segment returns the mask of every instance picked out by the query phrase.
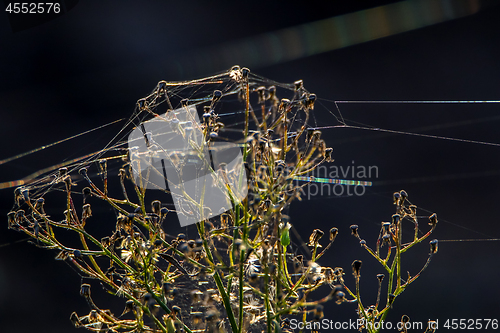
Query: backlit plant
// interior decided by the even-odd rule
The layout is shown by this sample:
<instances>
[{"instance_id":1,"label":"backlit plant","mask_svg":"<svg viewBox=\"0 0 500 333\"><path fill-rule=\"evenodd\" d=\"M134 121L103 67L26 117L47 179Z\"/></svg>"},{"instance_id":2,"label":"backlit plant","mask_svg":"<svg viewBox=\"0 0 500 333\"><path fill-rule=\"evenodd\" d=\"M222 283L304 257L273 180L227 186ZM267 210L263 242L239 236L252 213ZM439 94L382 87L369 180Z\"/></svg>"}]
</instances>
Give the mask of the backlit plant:
<instances>
[{"instance_id":1,"label":"backlit plant","mask_svg":"<svg viewBox=\"0 0 500 333\"><path fill-rule=\"evenodd\" d=\"M236 200L226 186L234 171L223 168L214 171L212 185L227 191L232 207L196 224L196 237L188 237L183 233L171 237L166 221L177 214L205 214L205 207L184 192L184 199L192 203L181 209L168 209L172 193L167 189L149 189L137 183L129 151L121 140L83 161L72 164L15 191L15 206L8 215L9 227L29 235L36 246L57 251L56 258L67 262L82 276L81 295L89 304L90 312L86 314L71 313L73 326L99 332L290 332L289 318L297 318L303 322L319 322L323 317L323 302L357 302L359 318L368 332L378 332L375 323L385 319L394 301L420 274L403 276L401 269L402 255L413 246L427 238L437 226L436 214L430 216L430 230L422 235L420 231L416 207L409 202L405 190L394 194L395 213L390 222L383 222L373 248L363 239L357 225L351 225L351 232L365 249L382 265L387 274L378 274L379 287L377 301L372 305L363 304L360 292L361 261L355 260L352 265L354 289L344 281L344 269L321 266L320 261L337 237L339 230L332 226L327 235L327 243L321 251L324 231L315 228L309 239L310 258L296 253L290 231L292 227L287 211L291 201L301 198L302 188L309 183L298 183L294 178L310 174L322 163L332 162L332 148L328 148L319 131L309 124L317 96L306 90L300 80L292 84L281 84L252 74L248 69L236 66L227 72L203 79L183 82L160 82L150 95L140 100L128 125L140 126L147 119L163 120L185 137L189 131L197 131L210 149L216 142L231 141L241 147L246 178L248 195L243 201ZM123 313L117 314L94 303L91 291L100 286L123 303ZM201 112L201 124L180 125L172 115L175 109L193 106ZM189 155L177 154L171 157L179 175L190 165ZM413 222L413 239L403 243L403 224ZM318 299L312 299L312 292L325 285L330 287L330 292ZM437 241L430 241L430 254L423 270L437 251ZM96 212L105 212L104 204L115 216L99 217ZM387 281L387 295L382 295L382 281Z\"/></svg>"}]
</instances>

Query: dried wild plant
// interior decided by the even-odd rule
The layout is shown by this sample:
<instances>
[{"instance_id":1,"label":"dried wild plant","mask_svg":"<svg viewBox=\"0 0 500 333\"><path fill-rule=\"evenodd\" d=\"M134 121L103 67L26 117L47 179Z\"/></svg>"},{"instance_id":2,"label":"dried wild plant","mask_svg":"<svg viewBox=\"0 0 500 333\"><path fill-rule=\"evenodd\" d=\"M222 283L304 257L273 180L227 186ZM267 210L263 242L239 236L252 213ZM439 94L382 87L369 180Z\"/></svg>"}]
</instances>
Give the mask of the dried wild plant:
<instances>
[{"instance_id":1,"label":"dried wild plant","mask_svg":"<svg viewBox=\"0 0 500 333\"><path fill-rule=\"evenodd\" d=\"M230 207L196 224L197 236L191 239L183 233L171 237L165 221L176 215L206 216L206 207L185 192L169 191L177 186L166 177L165 188L148 189L144 184L156 172L164 178L165 171L148 168L148 173L139 177L131 156L134 147L124 148L124 141L118 141L84 160L60 169L56 172L15 190L15 206L8 215L9 227L29 235L36 246L57 251L56 259L63 260L73 267L82 278L80 293L89 304L90 312L84 315L73 312L70 319L75 326L98 332L290 332L289 319L293 317L303 322L319 322L323 317L323 303L333 300L337 303L357 302L359 319L364 320L363 328L369 332L379 331L373 324L385 318L394 301L421 273L403 278L401 271L401 254L428 237L437 225L435 213L430 218L430 230L421 236L415 206L408 201L406 191L394 193L395 214L390 222L383 222L373 250L361 237L357 225L351 226L351 232L387 272L388 294L381 296L383 274L377 275L379 287L376 305L364 306L359 291L361 261L355 260L352 266L355 285L353 291L345 284L343 268L322 267L319 261L337 237L338 229L334 227L329 230L328 244L320 251L323 231L315 229L309 239L312 256L307 258L292 251L291 222L286 210L294 199L301 199L302 185L293 178L309 174L322 163L333 161L332 151L321 138L321 133L309 124L317 96L306 90L300 80L292 84L281 84L252 74L248 69L236 66L227 72L203 79L183 82L160 82L150 95L138 101L137 108L128 125L139 128L146 119L156 119L180 135L192 146L194 154L176 153L167 155L176 173L182 177L184 169L190 167L200 150L191 133L196 131L208 148L225 141L236 143L242 150L243 164L232 168L244 167L246 176L236 180L246 182L248 196L238 201L227 183L237 173L223 166L213 172L211 185L227 192ZM96 283L122 301L123 313L115 314L95 303L90 290ZM200 107L203 121L198 124L176 119L174 109ZM403 244L403 223L406 219L414 223L414 238ZM326 284L332 290L322 298L311 300L311 293ZM97 216L95 212L105 213L104 203L114 213L113 221ZM187 203L174 209L169 204L173 197ZM437 240L430 243L431 251L424 269L437 249ZM148 156L155 154L148 145ZM145 132L143 139L153 141ZM148 164L147 157L139 161Z\"/></svg>"}]
</instances>

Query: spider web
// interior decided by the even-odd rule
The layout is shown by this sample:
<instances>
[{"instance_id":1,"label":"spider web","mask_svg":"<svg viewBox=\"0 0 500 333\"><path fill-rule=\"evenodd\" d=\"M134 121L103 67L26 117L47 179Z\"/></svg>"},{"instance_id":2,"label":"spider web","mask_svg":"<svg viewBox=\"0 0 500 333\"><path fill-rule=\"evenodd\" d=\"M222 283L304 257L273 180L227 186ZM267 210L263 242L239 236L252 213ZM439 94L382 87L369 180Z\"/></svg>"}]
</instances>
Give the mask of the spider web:
<instances>
[{"instance_id":1,"label":"spider web","mask_svg":"<svg viewBox=\"0 0 500 333\"><path fill-rule=\"evenodd\" d=\"M214 91L221 91L223 95L221 101L214 104L214 112L224 125L217 132L216 140L234 143L242 147L248 139L244 137L245 107L241 97L242 86L239 79L229 71L205 79L180 82L166 88L168 99L155 100L158 86L145 99L149 104L148 110L144 110L139 104L133 114L125 123L111 142L99 151L45 168L22 180L2 183L3 188L22 186L29 191L32 199L61 195L62 191L59 168L66 167L71 175L75 194L82 195L76 191L85 187L85 180L77 174L78 169L87 168L91 177L102 182L109 182L109 193L118 196L122 193L117 182L112 186L112 181L127 162L127 138L130 132L144 122L166 114L169 110L182 108L186 101L197 108L200 119L204 119L204 106L212 106L214 99ZM401 136L417 136L424 138L469 144L497 147L499 143L437 135L429 135L412 131L387 129L351 120L343 105L350 101L336 101L333 107L325 107L333 118L337 125L322 125L313 112L307 122L305 116L299 107L291 111L290 138L304 126L309 129L326 131L337 129L345 129L381 132ZM259 87L266 87L265 95L269 98L269 87L274 86L280 91L280 97L286 97L292 102L301 100L300 94L309 93L304 88L299 92L296 84L281 84L250 73L250 87L252 98L252 116L248 130L248 137L258 136L264 131L256 125L264 119L259 104ZM181 230L188 238L196 236L193 230L176 227L175 215L172 213L166 232L173 240ZM190 303L191 292L197 283L188 280L179 286L180 298L176 300L179 304ZM170 191L155 191L155 195L174 213L175 208L170 197ZM2 161L2 164L50 148L46 146ZM499 240L483 233L478 241ZM59 214L63 220L62 211L52 210L53 215ZM475 238L463 238L456 241L471 241ZM377 104L383 101L371 101L366 104ZM102 161L106 161L106 168L102 169ZM339 196L331 195L325 197L333 199ZM301 243L298 239L295 247L299 248ZM384 193L371 193L371 195L384 195ZM484 103L495 103L498 101L484 101ZM461 225L451 221L441 220L453 224ZM105 233L96 228L95 233ZM214 286L197 287L208 289ZM450 101L442 104L451 104L456 102ZM468 227L467 230L480 233ZM93 130L102 129L105 125ZM111 217L113 212L107 211ZM409 101L399 101L404 104ZM106 208L101 208L105 214ZM469 104L478 104L476 101ZM321 104L327 104L326 100Z\"/></svg>"}]
</instances>

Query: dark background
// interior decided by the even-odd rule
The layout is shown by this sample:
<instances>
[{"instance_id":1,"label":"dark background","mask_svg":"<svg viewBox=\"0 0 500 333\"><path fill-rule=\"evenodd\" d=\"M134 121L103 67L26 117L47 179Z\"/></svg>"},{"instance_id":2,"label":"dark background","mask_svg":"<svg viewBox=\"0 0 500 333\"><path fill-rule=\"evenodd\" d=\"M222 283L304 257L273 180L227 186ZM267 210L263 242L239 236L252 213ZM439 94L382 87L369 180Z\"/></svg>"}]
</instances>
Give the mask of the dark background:
<instances>
[{"instance_id":1,"label":"dark background","mask_svg":"<svg viewBox=\"0 0 500 333\"><path fill-rule=\"evenodd\" d=\"M144 96L162 79L170 81L192 79L224 70L235 64L246 66L241 55L224 53L224 46L257 35L396 1L263 2L199 1L121 3L117 1L89 2L68 1L62 15L46 22L34 22L32 18L9 20L5 13L0 15L0 160L65 138L120 118L128 118L133 111L136 100ZM349 225L356 223L370 246L376 239L380 222L389 220L394 211L391 193L405 188L414 204L422 208L421 215L437 212L440 222L434 236L440 240L498 238L500 234L497 212L499 199L500 147L496 146L370 131L336 128L322 131L326 142L335 148L336 165L378 165L379 176L362 197L319 197L292 204L291 221L305 240L314 228L339 227L340 234L328 254L320 261L323 265L345 267L347 285L354 286L349 264L355 259L363 260L361 287L365 295L365 305L373 304L376 296L375 276L381 269L349 234ZM283 83L304 79L306 88L324 99L315 111L319 125L339 125L328 110L337 113L331 100L498 100L500 83L500 6L480 7L476 14L328 52L301 56L289 61L270 60L257 54L250 69L260 75ZM6 215L13 205L13 189L2 189L0 193L0 216L4 216L0 238L0 332L74 332L69 319L70 312L89 313L88 305L78 296L80 279L69 267L53 259L55 254L22 242L23 235L7 230ZM439 251L424 274L397 299L388 320L395 322L406 312L414 322L437 318L441 327L447 319L500 319L500 299L498 254L500 246L496 241L470 242L440 242ZM498 103L483 104L338 104L345 119L371 127L496 143L500 143L498 132ZM102 147L120 128L115 126L91 134L77 145L71 141L0 166L0 182L20 179L38 170ZM354 304L332 305L325 307L325 317L335 321L356 319ZM415 274L427 259L428 245L425 241L408 255L410 273ZM186 67L186 59L202 59L206 52L221 68L214 68L202 62ZM485 3L469 1L477 6Z\"/></svg>"}]
</instances>

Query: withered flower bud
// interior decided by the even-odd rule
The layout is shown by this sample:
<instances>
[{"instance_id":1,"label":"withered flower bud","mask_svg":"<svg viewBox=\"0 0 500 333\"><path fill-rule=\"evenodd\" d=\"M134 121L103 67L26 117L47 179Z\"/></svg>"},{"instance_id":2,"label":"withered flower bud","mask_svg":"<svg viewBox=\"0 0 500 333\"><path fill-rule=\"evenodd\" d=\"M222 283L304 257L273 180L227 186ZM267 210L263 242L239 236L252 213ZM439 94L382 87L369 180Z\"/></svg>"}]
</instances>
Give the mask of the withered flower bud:
<instances>
[{"instance_id":1,"label":"withered flower bud","mask_svg":"<svg viewBox=\"0 0 500 333\"><path fill-rule=\"evenodd\" d=\"M359 241L361 242L359 242L361 246L362 247L366 245L366 241L363 239L361 240Z\"/></svg>"},{"instance_id":2,"label":"withered flower bud","mask_svg":"<svg viewBox=\"0 0 500 333\"><path fill-rule=\"evenodd\" d=\"M328 147L330 148L326 148L324 154L325 158L328 162L332 161L333 149L334 148Z\"/></svg>"},{"instance_id":3,"label":"withered flower bud","mask_svg":"<svg viewBox=\"0 0 500 333\"><path fill-rule=\"evenodd\" d=\"M317 98L316 94L310 94L308 98L307 106L311 109L314 109L314 105Z\"/></svg>"},{"instance_id":4,"label":"withered flower bud","mask_svg":"<svg viewBox=\"0 0 500 333\"><path fill-rule=\"evenodd\" d=\"M86 178L87 178L87 168L83 167L79 169L79 174Z\"/></svg>"},{"instance_id":5,"label":"withered flower bud","mask_svg":"<svg viewBox=\"0 0 500 333\"><path fill-rule=\"evenodd\" d=\"M337 236L338 232L338 228L334 227L330 229L330 238L329 238L331 242L334 241Z\"/></svg>"},{"instance_id":6,"label":"withered flower bud","mask_svg":"<svg viewBox=\"0 0 500 333\"><path fill-rule=\"evenodd\" d=\"M351 225L350 227L352 235L356 237L358 237L358 225Z\"/></svg>"},{"instance_id":7,"label":"withered flower bud","mask_svg":"<svg viewBox=\"0 0 500 333\"><path fill-rule=\"evenodd\" d=\"M286 112L290 111L289 105L290 107L291 101L288 99L284 98L280 100L282 101L281 102L279 106L279 110L282 111L286 111Z\"/></svg>"},{"instance_id":8,"label":"withered flower bud","mask_svg":"<svg viewBox=\"0 0 500 333\"><path fill-rule=\"evenodd\" d=\"M223 94L222 93L220 90L214 90L213 95L213 102L216 102L220 100Z\"/></svg>"},{"instance_id":9,"label":"withered flower bud","mask_svg":"<svg viewBox=\"0 0 500 333\"><path fill-rule=\"evenodd\" d=\"M145 108L146 104L146 100L145 98L141 98L143 99L139 99L137 102L137 105L139 109L139 110L143 110Z\"/></svg>"},{"instance_id":10,"label":"withered flower bud","mask_svg":"<svg viewBox=\"0 0 500 333\"><path fill-rule=\"evenodd\" d=\"M298 80L294 82L295 90L298 90L303 88L303 80Z\"/></svg>"},{"instance_id":11,"label":"withered flower bud","mask_svg":"<svg viewBox=\"0 0 500 333\"><path fill-rule=\"evenodd\" d=\"M257 88L256 91L258 94L258 103L260 104L265 102L266 98L265 99L265 94L266 88L263 86L261 86Z\"/></svg>"},{"instance_id":12,"label":"withered flower bud","mask_svg":"<svg viewBox=\"0 0 500 333\"><path fill-rule=\"evenodd\" d=\"M82 324L76 312L74 312L70 315L70 319L73 324L75 328L78 328L82 326Z\"/></svg>"},{"instance_id":13,"label":"withered flower bud","mask_svg":"<svg viewBox=\"0 0 500 333\"><path fill-rule=\"evenodd\" d=\"M315 229L311 235L309 239L309 246L316 246L321 238L324 234L324 232L323 231L319 229Z\"/></svg>"},{"instance_id":14,"label":"withered flower bud","mask_svg":"<svg viewBox=\"0 0 500 333\"><path fill-rule=\"evenodd\" d=\"M394 192L393 195L393 203L397 205L399 204L399 199L400 201L401 196L399 192Z\"/></svg>"},{"instance_id":15,"label":"withered flower bud","mask_svg":"<svg viewBox=\"0 0 500 333\"><path fill-rule=\"evenodd\" d=\"M90 297L90 285L88 284L82 284L81 287L80 291L80 295L87 298Z\"/></svg>"},{"instance_id":16,"label":"withered flower bud","mask_svg":"<svg viewBox=\"0 0 500 333\"><path fill-rule=\"evenodd\" d=\"M152 207L152 209L153 213L158 215L160 214L161 206L161 201L157 200L154 200L151 205Z\"/></svg>"},{"instance_id":17,"label":"withered flower bud","mask_svg":"<svg viewBox=\"0 0 500 333\"><path fill-rule=\"evenodd\" d=\"M110 237L108 236L101 238L101 242L102 246L107 248L110 244Z\"/></svg>"},{"instance_id":18,"label":"withered flower bud","mask_svg":"<svg viewBox=\"0 0 500 333\"><path fill-rule=\"evenodd\" d=\"M363 262L359 260L355 260L354 262L353 260L352 266L353 270L353 274L355 277L359 277L360 275L360 270L362 263Z\"/></svg>"},{"instance_id":19,"label":"withered flower bud","mask_svg":"<svg viewBox=\"0 0 500 333\"><path fill-rule=\"evenodd\" d=\"M63 177L67 175L67 173L68 169L65 167L63 167L58 170L59 174L59 177Z\"/></svg>"},{"instance_id":20,"label":"withered flower bud","mask_svg":"<svg viewBox=\"0 0 500 333\"><path fill-rule=\"evenodd\" d=\"M437 215L438 214L434 213L430 216L429 217L430 222L429 225L432 225L430 226L434 227L436 226L438 222Z\"/></svg>"},{"instance_id":21,"label":"withered flower bud","mask_svg":"<svg viewBox=\"0 0 500 333\"><path fill-rule=\"evenodd\" d=\"M247 79L250 72L250 69L249 69L245 67L241 69L243 79Z\"/></svg>"},{"instance_id":22,"label":"withered flower bud","mask_svg":"<svg viewBox=\"0 0 500 333\"><path fill-rule=\"evenodd\" d=\"M90 204L85 204L84 206L83 204L82 219L84 220L92 216L92 212Z\"/></svg>"},{"instance_id":23,"label":"withered flower bud","mask_svg":"<svg viewBox=\"0 0 500 333\"><path fill-rule=\"evenodd\" d=\"M135 302L132 300L127 300L125 304L125 309L127 312L130 311L134 310L136 306Z\"/></svg>"},{"instance_id":24,"label":"withered flower bud","mask_svg":"<svg viewBox=\"0 0 500 333\"><path fill-rule=\"evenodd\" d=\"M28 189L24 189L21 191L22 197L23 195L23 200L27 202L29 201L29 191Z\"/></svg>"},{"instance_id":25,"label":"withered flower bud","mask_svg":"<svg viewBox=\"0 0 500 333\"><path fill-rule=\"evenodd\" d=\"M10 228L16 224L15 220L16 212L12 211L10 211L7 215L8 219L8 223L9 227Z\"/></svg>"},{"instance_id":26,"label":"withered flower bud","mask_svg":"<svg viewBox=\"0 0 500 333\"><path fill-rule=\"evenodd\" d=\"M429 241L430 247L430 254L434 254L438 252L438 240L436 239Z\"/></svg>"},{"instance_id":27,"label":"withered flower bud","mask_svg":"<svg viewBox=\"0 0 500 333\"><path fill-rule=\"evenodd\" d=\"M389 296L388 300L388 304L392 306L392 302L393 303L396 296L394 294L390 293Z\"/></svg>"}]
</instances>

